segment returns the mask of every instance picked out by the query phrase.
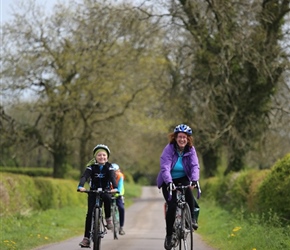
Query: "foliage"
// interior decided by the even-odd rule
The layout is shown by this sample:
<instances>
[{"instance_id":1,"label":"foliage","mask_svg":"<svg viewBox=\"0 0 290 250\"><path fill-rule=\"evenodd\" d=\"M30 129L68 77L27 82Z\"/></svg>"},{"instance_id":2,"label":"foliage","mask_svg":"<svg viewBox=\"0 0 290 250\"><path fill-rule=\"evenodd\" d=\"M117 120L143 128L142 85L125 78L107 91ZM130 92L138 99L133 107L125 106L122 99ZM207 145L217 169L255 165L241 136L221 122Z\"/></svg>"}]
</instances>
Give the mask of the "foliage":
<instances>
[{"instance_id":1,"label":"foliage","mask_svg":"<svg viewBox=\"0 0 290 250\"><path fill-rule=\"evenodd\" d=\"M276 163L272 168L269 174L260 186L257 194L258 198L259 210L263 212L271 210L279 215L286 223L290 223L290 198L289 194L290 186L290 154L287 154L285 157L276 162Z\"/></svg>"},{"instance_id":2,"label":"foliage","mask_svg":"<svg viewBox=\"0 0 290 250\"><path fill-rule=\"evenodd\" d=\"M22 168L14 167L0 167L0 172L4 172L18 174L22 174L27 175L33 177L39 176L48 177L52 177L52 169L50 168L26 168L20 167Z\"/></svg>"},{"instance_id":3,"label":"foliage","mask_svg":"<svg viewBox=\"0 0 290 250\"><path fill-rule=\"evenodd\" d=\"M266 249L273 250L288 249L290 246L290 233L289 226L285 227L280 227L278 219L273 213L258 214L254 214L237 209L235 214L229 212L223 209L212 201L207 199L203 199L199 202L201 207L198 232L206 242L216 249L238 250L253 249Z\"/></svg>"},{"instance_id":4,"label":"foliage","mask_svg":"<svg viewBox=\"0 0 290 250\"><path fill-rule=\"evenodd\" d=\"M237 173L233 173L226 176L214 177L204 180L202 187L203 191L203 196L214 200L222 207L230 211L234 209L238 209L242 207L248 211L257 212L257 194L259 186L267 176L269 170L247 170Z\"/></svg>"},{"instance_id":5,"label":"foliage","mask_svg":"<svg viewBox=\"0 0 290 250\"><path fill-rule=\"evenodd\" d=\"M151 98L156 98L160 93L154 91L154 82L162 80L162 69L165 62L160 55L160 50L162 33L158 27L158 22L152 22L142 18L142 12L130 6L114 5L102 2L94 2L85 1L80 4L76 1L67 5L59 5L51 17L45 17L37 6L29 4L21 6L25 15L15 15L13 22L4 24L3 47L3 70L1 75L4 80L4 96L12 95L5 110L10 115L3 127L4 131L8 132L14 122L24 132L10 144L5 156L9 160L9 153L14 151L18 153L15 157L19 161L23 148L30 152L44 148L51 156L54 177L65 178L68 164L76 166L82 172L86 162L86 157L90 155L93 142L107 143L116 141L116 137L111 131L118 126L113 124L117 118L123 116L126 110L136 108L140 111L140 106L152 106ZM17 99L22 91L33 92L33 98L26 102L22 99ZM127 125L126 132L138 132L138 127ZM4 133L13 136L17 128L10 133ZM74 156L74 163L67 162ZM141 111L150 112L148 107ZM152 96L148 99L142 96ZM24 145L30 145L26 149ZM41 152L40 157L45 153Z\"/></svg>"},{"instance_id":6,"label":"foliage","mask_svg":"<svg viewBox=\"0 0 290 250\"><path fill-rule=\"evenodd\" d=\"M53 177L66 178L72 168L82 173L87 162L91 157L91 149L98 143L108 144L112 150L111 161L117 162L137 180L144 176L146 183L154 184L159 167L159 158L167 139L167 134L180 122L188 123L193 129L196 147L200 155L206 177L215 176L221 157L227 156L227 174L231 170L241 170L245 165L245 159L253 167L268 168L285 153L290 144L289 87L285 79L289 78L289 44L284 27L288 27L286 16L289 12L287 0L260 2L229 1L212 4L208 1L149 1L141 5L98 1L72 1L68 4L58 4L50 14L45 13L45 9L31 1L24 1L22 5L16 7L10 22L2 25L1 83L0 142L1 151L0 166L24 166L53 167ZM227 151L224 155L223 148Z\"/></svg>"},{"instance_id":7,"label":"foliage","mask_svg":"<svg viewBox=\"0 0 290 250\"><path fill-rule=\"evenodd\" d=\"M287 17L289 1L269 1L265 2L255 1L248 2L240 1L214 2L214 4L209 1L182 1L176 0L168 4L168 12L172 15L168 41L169 45L168 57L171 64L168 71L171 77L171 90L173 102L180 104L173 109L170 105L169 115L175 115L180 112L180 116L193 127L198 149L202 154L206 177L214 176L218 165L220 148L227 147L228 164L225 174L243 169L245 165L245 156L260 140L269 127L269 117L277 106L273 97L277 94L278 89L283 82L289 97L289 85L287 89L287 78L282 74L289 69L289 54L287 49L288 43L284 46L279 43L280 39L287 38L287 32L283 32L283 24ZM289 118L289 109L286 107L284 114ZM176 51L171 49L176 45ZM280 114L281 120L284 115ZM273 12L269 10L273 8Z\"/></svg>"},{"instance_id":8,"label":"foliage","mask_svg":"<svg viewBox=\"0 0 290 250\"><path fill-rule=\"evenodd\" d=\"M289 223L289 213L290 201L288 198L290 183L289 173L290 155L288 154L283 159L278 161L272 168L271 170L247 170L237 173L232 173L227 176L214 177L204 180L202 184L203 197L214 200L218 205L230 211L234 211L242 209L248 212L259 213L268 213L271 211L278 216L279 220Z\"/></svg>"},{"instance_id":9,"label":"foliage","mask_svg":"<svg viewBox=\"0 0 290 250\"><path fill-rule=\"evenodd\" d=\"M0 172L4 172L18 174L22 174L27 175L33 177L52 177L53 175L53 169L51 168L43 168L15 167L0 167ZM67 179L79 180L80 174L79 176L79 171L72 169L70 169L67 173L65 177Z\"/></svg>"},{"instance_id":10,"label":"foliage","mask_svg":"<svg viewBox=\"0 0 290 250\"><path fill-rule=\"evenodd\" d=\"M64 180L42 177L32 177L7 173L1 173L1 180L0 185L1 191L0 216L18 214L25 214L35 210L46 210L52 208L61 208L67 206L73 206L85 201L84 196L80 196L76 191L77 186L77 182L72 180Z\"/></svg>"},{"instance_id":11,"label":"foliage","mask_svg":"<svg viewBox=\"0 0 290 250\"><path fill-rule=\"evenodd\" d=\"M20 214L28 214L32 211L35 211L61 208L69 206L76 206L81 203L86 201L86 196L76 192L78 181L70 180L57 179L46 177L33 177L22 175L1 172L0 188L1 192L0 199L1 200L0 207L0 215L1 217L9 215ZM141 187L135 184L130 176L126 175L125 184L125 197L126 195L128 205L132 203L131 198L136 196L136 193L141 193Z\"/></svg>"},{"instance_id":12,"label":"foliage","mask_svg":"<svg viewBox=\"0 0 290 250\"><path fill-rule=\"evenodd\" d=\"M84 219L86 211L85 205L79 204L78 206L68 207L57 209L51 209L44 211L34 211L24 215L22 214L18 214L6 217L1 217L0 242L0 248L3 250L10 250L17 249L30 250L36 247L63 240L74 236L81 235L83 232Z\"/></svg>"},{"instance_id":13,"label":"foliage","mask_svg":"<svg viewBox=\"0 0 290 250\"><path fill-rule=\"evenodd\" d=\"M29 210L24 213L24 211L19 211L9 215L1 216L0 241L0 250L24 249L32 249L39 246L60 241L83 233L84 221L87 207L86 206L86 195L75 192L75 182L71 186L71 181L67 182L66 180L58 180L57 186L63 194L67 194L61 198L67 199L62 205L65 205L65 207L36 211ZM12 175L15 185L22 180L21 185L21 189L27 192L23 191L24 197L20 196L18 199L11 199L9 205L9 209L20 205L26 207L25 199L28 199L27 194L36 189L33 184L34 178L23 176ZM125 206L128 207L133 203L133 199L141 196L141 187L131 182L129 183L125 182L126 193L125 194ZM2 184L5 183L2 177L7 178L8 174L1 173L1 180L0 184L1 191L1 195L3 194ZM0 204L6 204L1 196L0 199L1 200ZM13 190L15 195L16 190L8 186ZM71 194L75 194L73 198ZM48 184L45 180L44 183Z\"/></svg>"}]
</instances>

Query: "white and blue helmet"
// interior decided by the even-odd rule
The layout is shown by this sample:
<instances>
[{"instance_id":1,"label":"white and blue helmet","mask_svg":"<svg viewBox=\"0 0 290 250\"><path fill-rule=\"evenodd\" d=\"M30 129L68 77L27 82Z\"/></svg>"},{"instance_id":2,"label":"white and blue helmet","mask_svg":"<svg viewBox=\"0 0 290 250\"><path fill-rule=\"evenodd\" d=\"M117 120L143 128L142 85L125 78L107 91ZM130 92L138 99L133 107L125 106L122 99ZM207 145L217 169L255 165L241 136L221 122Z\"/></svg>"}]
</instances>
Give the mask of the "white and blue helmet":
<instances>
[{"instance_id":1,"label":"white and blue helmet","mask_svg":"<svg viewBox=\"0 0 290 250\"><path fill-rule=\"evenodd\" d=\"M116 171L120 169L119 165L115 163L112 163L113 170Z\"/></svg>"},{"instance_id":2,"label":"white and blue helmet","mask_svg":"<svg viewBox=\"0 0 290 250\"><path fill-rule=\"evenodd\" d=\"M192 130L188 125L184 124L179 124L181 125L176 126L174 130L174 133L177 133L182 132L187 134L188 135L192 135Z\"/></svg>"}]
</instances>

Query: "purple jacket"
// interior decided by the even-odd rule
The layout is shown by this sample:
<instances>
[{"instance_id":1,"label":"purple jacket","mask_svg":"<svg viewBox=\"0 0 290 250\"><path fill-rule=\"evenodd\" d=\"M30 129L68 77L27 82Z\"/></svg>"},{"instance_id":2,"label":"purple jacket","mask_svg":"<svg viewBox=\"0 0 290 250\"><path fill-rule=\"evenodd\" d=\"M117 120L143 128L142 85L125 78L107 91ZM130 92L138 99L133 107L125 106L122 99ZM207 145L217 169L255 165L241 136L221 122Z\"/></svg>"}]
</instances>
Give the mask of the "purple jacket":
<instances>
[{"instance_id":1,"label":"purple jacket","mask_svg":"<svg viewBox=\"0 0 290 250\"><path fill-rule=\"evenodd\" d=\"M157 178L157 185L159 189L165 181L166 184L172 182L171 171L171 170L177 161L178 159L178 154L174 146L174 144L167 144L164 149L161 155L160 160L160 171ZM189 150L184 153L182 160L185 172L187 176L190 181L198 181L199 179L199 169L200 169L197 155L194 147L190 147Z\"/></svg>"}]
</instances>

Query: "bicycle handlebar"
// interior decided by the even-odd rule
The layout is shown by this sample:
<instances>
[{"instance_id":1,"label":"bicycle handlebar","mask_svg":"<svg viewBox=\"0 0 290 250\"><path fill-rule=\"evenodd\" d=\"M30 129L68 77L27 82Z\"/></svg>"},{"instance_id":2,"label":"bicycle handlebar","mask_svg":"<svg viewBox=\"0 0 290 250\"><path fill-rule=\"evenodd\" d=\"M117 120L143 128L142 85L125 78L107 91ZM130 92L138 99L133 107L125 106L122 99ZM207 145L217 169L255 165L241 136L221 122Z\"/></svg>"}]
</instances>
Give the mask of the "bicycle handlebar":
<instances>
[{"instance_id":1,"label":"bicycle handlebar","mask_svg":"<svg viewBox=\"0 0 290 250\"><path fill-rule=\"evenodd\" d=\"M77 192L86 193L92 193L105 194L103 193L112 194L119 193L119 191L105 190L88 190L80 191L78 188Z\"/></svg>"},{"instance_id":2,"label":"bicycle handlebar","mask_svg":"<svg viewBox=\"0 0 290 250\"><path fill-rule=\"evenodd\" d=\"M186 189L192 186L190 185L178 185L180 186L175 186L175 189L173 190L180 189Z\"/></svg>"},{"instance_id":3,"label":"bicycle handlebar","mask_svg":"<svg viewBox=\"0 0 290 250\"><path fill-rule=\"evenodd\" d=\"M172 192L173 190L182 189L186 189L192 186L192 185L191 181L189 185L181 185L175 186L173 183L172 187L174 188L170 189L169 188L169 193L168 200L171 200L172 198ZM200 186L198 181L197 180L197 184L193 187L197 189L197 199L199 199L201 195L201 191Z\"/></svg>"}]
</instances>

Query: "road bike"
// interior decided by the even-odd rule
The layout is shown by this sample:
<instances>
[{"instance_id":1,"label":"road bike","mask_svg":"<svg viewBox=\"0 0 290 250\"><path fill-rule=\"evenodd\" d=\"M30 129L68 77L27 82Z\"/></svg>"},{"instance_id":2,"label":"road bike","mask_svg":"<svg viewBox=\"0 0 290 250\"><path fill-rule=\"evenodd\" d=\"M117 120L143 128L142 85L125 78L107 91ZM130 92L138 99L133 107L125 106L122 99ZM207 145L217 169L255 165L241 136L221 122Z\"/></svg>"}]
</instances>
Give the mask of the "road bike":
<instances>
[{"instance_id":1,"label":"road bike","mask_svg":"<svg viewBox=\"0 0 290 250\"><path fill-rule=\"evenodd\" d=\"M186 189L190 187L190 185L185 185L187 186L180 185L182 186L175 186L176 192L177 202L176 200L177 206L175 220L173 227L172 242L172 250L193 250L193 235L192 220L190 208L188 204L185 199L185 193ZM167 203L165 203L166 205L167 207ZM165 206L165 210L166 212L166 208Z\"/></svg>"},{"instance_id":2,"label":"road bike","mask_svg":"<svg viewBox=\"0 0 290 250\"><path fill-rule=\"evenodd\" d=\"M96 200L92 216L92 222L90 234L90 241L93 242L93 250L101 250L101 239L104 238L105 234L107 234L107 227L103 213L104 213L102 206L103 202L101 194L109 193L109 194L113 193L109 190L102 190L102 188L100 188L96 190L89 190L81 191L79 192L89 193L87 194L92 193L96 194Z\"/></svg>"},{"instance_id":3,"label":"road bike","mask_svg":"<svg viewBox=\"0 0 290 250\"><path fill-rule=\"evenodd\" d=\"M111 205L111 212L113 223L113 237L114 239L118 239L118 234L120 227L119 215L119 211L118 207L116 203L116 201L118 197L113 197L115 196L111 197L112 202Z\"/></svg>"}]
</instances>

